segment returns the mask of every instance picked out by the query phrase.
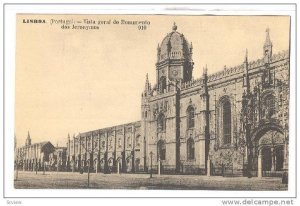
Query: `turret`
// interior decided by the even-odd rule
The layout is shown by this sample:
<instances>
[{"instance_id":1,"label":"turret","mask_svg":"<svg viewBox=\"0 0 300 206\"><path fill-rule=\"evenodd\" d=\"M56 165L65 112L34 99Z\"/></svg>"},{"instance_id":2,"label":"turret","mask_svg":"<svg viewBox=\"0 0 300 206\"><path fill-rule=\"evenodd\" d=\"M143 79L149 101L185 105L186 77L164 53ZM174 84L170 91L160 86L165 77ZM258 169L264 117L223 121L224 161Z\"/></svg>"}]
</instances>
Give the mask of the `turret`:
<instances>
[{"instance_id":1,"label":"turret","mask_svg":"<svg viewBox=\"0 0 300 206\"><path fill-rule=\"evenodd\" d=\"M263 47L263 51L264 59L265 63L270 63L272 55L272 47L273 47L272 43L270 39L269 28L267 28L266 31L266 37L265 42Z\"/></svg>"},{"instance_id":2,"label":"turret","mask_svg":"<svg viewBox=\"0 0 300 206\"><path fill-rule=\"evenodd\" d=\"M151 86L149 82L148 76L148 72L146 75L145 87L144 90L144 95L145 97L149 95L151 91Z\"/></svg>"},{"instance_id":3,"label":"turret","mask_svg":"<svg viewBox=\"0 0 300 206\"><path fill-rule=\"evenodd\" d=\"M29 131L28 132L28 133L25 145L27 146L31 145L31 139Z\"/></svg>"}]
</instances>

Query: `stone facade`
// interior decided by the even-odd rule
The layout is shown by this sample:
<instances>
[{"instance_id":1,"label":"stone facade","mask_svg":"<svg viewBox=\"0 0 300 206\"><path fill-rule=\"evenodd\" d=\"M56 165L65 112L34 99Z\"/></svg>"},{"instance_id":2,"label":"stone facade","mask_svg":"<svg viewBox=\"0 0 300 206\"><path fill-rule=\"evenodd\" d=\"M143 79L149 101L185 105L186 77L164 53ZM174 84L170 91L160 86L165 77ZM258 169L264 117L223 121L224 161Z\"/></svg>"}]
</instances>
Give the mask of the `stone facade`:
<instances>
[{"instance_id":1,"label":"stone facade","mask_svg":"<svg viewBox=\"0 0 300 206\"><path fill-rule=\"evenodd\" d=\"M137 172L145 170L145 153L145 139L142 135L140 122L134 122L126 124L78 134L77 136L73 136L73 140L68 136L67 150L68 158L68 168L73 171L84 170L86 171L90 164L90 171L103 172L107 173L114 172Z\"/></svg>"},{"instance_id":2,"label":"stone facade","mask_svg":"<svg viewBox=\"0 0 300 206\"><path fill-rule=\"evenodd\" d=\"M118 171L127 172L136 172L147 171L152 166L153 171L160 168L161 173L209 174L217 174L221 169L223 176L229 168L232 174L250 174L259 176L264 175L268 172L282 171L288 169L289 103L289 51L272 54L272 45L268 28L265 42L262 46L263 51L262 58L254 61L248 61L248 54L242 55L241 64L212 74L208 74L208 68L204 68L202 78L194 79L192 74L194 65L192 57L193 47L181 33L177 32L177 27L174 23L172 30L157 47L156 82L152 88L147 75L141 103L141 121L83 133L68 139L67 153L68 157L68 168L74 171L87 168L88 164L93 171L114 172Z\"/></svg>"},{"instance_id":3,"label":"stone facade","mask_svg":"<svg viewBox=\"0 0 300 206\"><path fill-rule=\"evenodd\" d=\"M44 170L46 166L48 168L49 163L51 154L55 151L55 147L53 146L51 142L48 141L31 144L31 138L29 132L26 140L25 146L17 148L15 154L15 164L18 168L19 169L26 171L39 171Z\"/></svg>"},{"instance_id":4,"label":"stone facade","mask_svg":"<svg viewBox=\"0 0 300 206\"><path fill-rule=\"evenodd\" d=\"M66 153L67 151L67 147L61 147L57 146L53 152L49 155L49 169L53 171L53 170L60 171L65 171L66 169L67 157Z\"/></svg>"}]
</instances>

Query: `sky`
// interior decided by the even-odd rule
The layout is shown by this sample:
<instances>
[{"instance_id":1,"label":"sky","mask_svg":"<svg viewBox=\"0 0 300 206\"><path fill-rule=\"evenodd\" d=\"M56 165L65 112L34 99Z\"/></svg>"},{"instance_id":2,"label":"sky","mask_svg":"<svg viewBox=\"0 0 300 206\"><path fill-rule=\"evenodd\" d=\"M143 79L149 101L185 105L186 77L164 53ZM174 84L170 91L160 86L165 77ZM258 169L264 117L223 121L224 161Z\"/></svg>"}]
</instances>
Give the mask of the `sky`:
<instances>
[{"instance_id":1,"label":"sky","mask_svg":"<svg viewBox=\"0 0 300 206\"><path fill-rule=\"evenodd\" d=\"M266 28L270 28L270 35L273 46L273 53L289 49L289 17L285 16L178 16L156 15L51 15L19 15L17 18L16 50L15 133L19 146L23 145L29 130L33 143L48 140L55 145L65 146L68 134L72 135L77 133L141 120L141 94L144 87L146 74L148 73L150 82L154 85L156 80L156 71L155 67L157 46L172 29L173 23L176 22L178 32L183 33L186 39L193 44L193 56L194 66L193 75L195 79L201 77L203 67L207 65L209 74L222 70L224 66L229 67L241 64L244 60L246 47L248 51L248 57L249 61L255 60L263 56L263 45L266 34ZM137 25L99 25L99 30L67 30L61 29L61 24L50 24L51 19L58 20L72 19L82 21L86 19L98 21L110 20L145 21L151 22L145 30L139 30ZM46 24L24 24L22 20L33 18L46 19Z\"/></svg>"}]
</instances>

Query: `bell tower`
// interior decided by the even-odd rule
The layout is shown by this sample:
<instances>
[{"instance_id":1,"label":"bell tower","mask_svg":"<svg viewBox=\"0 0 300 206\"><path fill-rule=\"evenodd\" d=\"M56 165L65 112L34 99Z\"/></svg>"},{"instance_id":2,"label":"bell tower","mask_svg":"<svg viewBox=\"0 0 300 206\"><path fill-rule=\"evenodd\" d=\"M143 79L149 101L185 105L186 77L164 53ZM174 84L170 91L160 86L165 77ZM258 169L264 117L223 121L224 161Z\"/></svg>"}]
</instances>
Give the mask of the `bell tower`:
<instances>
[{"instance_id":1,"label":"bell tower","mask_svg":"<svg viewBox=\"0 0 300 206\"><path fill-rule=\"evenodd\" d=\"M189 43L182 33L177 32L177 26L175 22L171 30L163 40L160 45L158 43L157 52L156 74L157 82L157 89L158 93L164 93L170 90L174 89L174 87L169 87L171 82L179 81L184 82L190 81L192 78L193 65L194 65L192 58L192 51L193 53L192 43Z\"/></svg>"}]
</instances>

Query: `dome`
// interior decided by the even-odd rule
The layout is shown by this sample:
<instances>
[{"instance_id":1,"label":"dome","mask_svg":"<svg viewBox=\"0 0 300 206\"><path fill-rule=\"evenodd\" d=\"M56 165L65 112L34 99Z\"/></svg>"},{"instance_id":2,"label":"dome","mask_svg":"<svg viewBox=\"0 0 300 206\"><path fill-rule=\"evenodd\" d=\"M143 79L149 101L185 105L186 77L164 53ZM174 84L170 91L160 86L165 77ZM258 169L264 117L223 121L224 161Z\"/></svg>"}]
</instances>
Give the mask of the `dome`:
<instances>
[{"instance_id":1,"label":"dome","mask_svg":"<svg viewBox=\"0 0 300 206\"><path fill-rule=\"evenodd\" d=\"M186 39L182 33L177 32L177 27L175 23L174 24L172 30L172 32L167 34L167 35L163 40L161 44L158 48L158 61L162 61L169 58L172 59L184 59L191 60L192 49L192 45L189 45L188 41Z\"/></svg>"}]
</instances>

